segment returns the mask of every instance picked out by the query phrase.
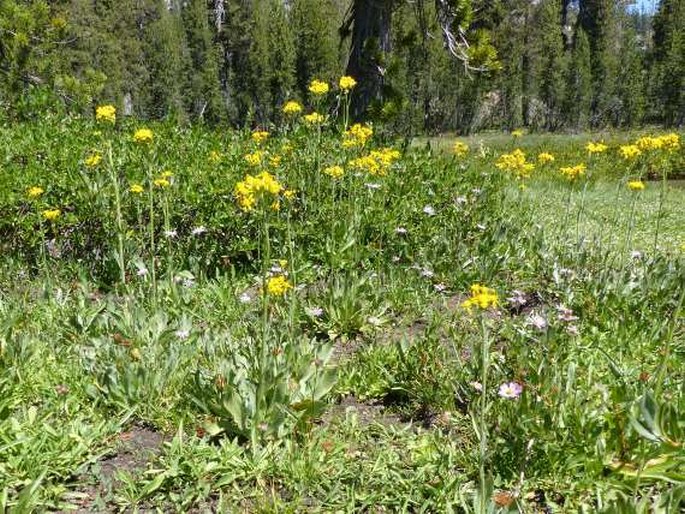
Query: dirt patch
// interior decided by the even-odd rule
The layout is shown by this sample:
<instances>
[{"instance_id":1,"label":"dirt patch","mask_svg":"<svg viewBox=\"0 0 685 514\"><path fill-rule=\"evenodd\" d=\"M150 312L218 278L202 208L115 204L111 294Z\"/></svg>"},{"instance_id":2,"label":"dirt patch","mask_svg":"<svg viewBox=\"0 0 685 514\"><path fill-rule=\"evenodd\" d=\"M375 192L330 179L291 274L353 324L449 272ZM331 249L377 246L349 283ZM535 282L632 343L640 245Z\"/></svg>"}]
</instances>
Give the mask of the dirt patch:
<instances>
[{"instance_id":1,"label":"dirt patch","mask_svg":"<svg viewBox=\"0 0 685 514\"><path fill-rule=\"evenodd\" d=\"M145 471L149 463L160 454L165 438L162 434L144 425L135 425L128 430L117 435L115 446L111 455L104 458L91 466L88 471L79 477L80 484L74 493L70 494L68 499L75 510L67 511L81 514L119 512L118 508L114 503L114 492L123 485L119 477L119 473L125 473L134 477Z\"/></svg>"},{"instance_id":2,"label":"dirt patch","mask_svg":"<svg viewBox=\"0 0 685 514\"><path fill-rule=\"evenodd\" d=\"M347 417L348 413L356 415L360 426L365 427L376 423L387 426L392 426L405 428L410 425L401 419L401 417L388 411L386 407L380 403L369 401L361 401L354 396L350 395L342 398L338 404L331 406L321 420L321 423L326 425L339 422Z\"/></svg>"}]
</instances>

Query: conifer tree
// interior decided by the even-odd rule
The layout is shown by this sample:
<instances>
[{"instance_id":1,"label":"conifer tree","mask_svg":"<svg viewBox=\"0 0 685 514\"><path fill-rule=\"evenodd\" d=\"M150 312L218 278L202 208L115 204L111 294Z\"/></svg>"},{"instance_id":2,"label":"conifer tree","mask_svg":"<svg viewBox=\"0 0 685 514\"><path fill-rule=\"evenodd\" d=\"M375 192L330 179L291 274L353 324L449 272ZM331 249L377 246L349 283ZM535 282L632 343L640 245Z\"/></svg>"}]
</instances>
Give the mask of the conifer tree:
<instances>
[{"instance_id":1,"label":"conifer tree","mask_svg":"<svg viewBox=\"0 0 685 514\"><path fill-rule=\"evenodd\" d=\"M337 30L340 24L340 16L333 0L293 0L291 17L296 56L296 81L300 94L304 97L308 95L307 88L313 78L329 81L340 75L343 71L339 49L339 40Z\"/></svg>"},{"instance_id":2,"label":"conifer tree","mask_svg":"<svg viewBox=\"0 0 685 514\"><path fill-rule=\"evenodd\" d=\"M215 44L213 26L210 22L211 13L207 6L206 0L190 0L183 10L183 20L190 57L190 67L187 73L186 104L186 109L196 118L209 121L219 121L224 114L221 95L219 77L218 48Z\"/></svg>"},{"instance_id":3,"label":"conifer tree","mask_svg":"<svg viewBox=\"0 0 685 514\"><path fill-rule=\"evenodd\" d=\"M540 99L545 107L543 127L548 130L555 130L563 124L563 100L565 96L565 84L566 62L564 50L564 37L562 31L560 15L562 4L561 0L541 0L535 21L536 33L534 39L537 43L535 58L539 63L536 70Z\"/></svg>"},{"instance_id":4,"label":"conifer tree","mask_svg":"<svg viewBox=\"0 0 685 514\"><path fill-rule=\"evenodd\" d=\"M571 127L578 129L586 126L589 120L592 97L592 84L591 55L588 37L582 27L578 27L574 36L571 58L567 76L567 93L564 111Z\"/></svg>"},{"instance_id":5,"label":"conifer tree","mask_svg":"<svg viewBox=\"0 0 685 514\"><path fill-rule=\"evenodd\" d=\"M182 20L178 8L170 8L166 0L158 0L156 7L155 20L150 23L149 28L146 32L146 59L149 71L149 82L147 86L148 105L146 110L148 115L154 118L172 117L183 121L186 117L186 112L183 100L184 93L183 86L186 71L190 66L188 49Z\"/></svg>"},{"instance_id":6,"label":"conifer tree","mask_svg":"<svg viewBox=\"0 0 685 514\"><path fill-rule=\"evenodd\" d=\"M662 0L654 20L654 47L653 56L654 64L653 68L654 82L652 88L652 102L654 111L658 118L669 125L676 125L685 123L685 3L681 0Z\"/></svg>"}]
</instances>

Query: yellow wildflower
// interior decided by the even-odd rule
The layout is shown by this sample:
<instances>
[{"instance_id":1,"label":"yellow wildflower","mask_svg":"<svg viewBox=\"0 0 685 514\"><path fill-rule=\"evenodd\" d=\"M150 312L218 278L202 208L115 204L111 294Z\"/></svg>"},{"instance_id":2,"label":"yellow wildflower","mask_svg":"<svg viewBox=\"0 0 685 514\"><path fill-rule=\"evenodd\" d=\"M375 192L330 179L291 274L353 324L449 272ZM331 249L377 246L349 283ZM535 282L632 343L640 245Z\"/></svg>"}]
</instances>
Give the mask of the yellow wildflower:
<instances>
[{"instance_id":1,"label":"yellow wildflower","mask_svg":"<svg viewBox=\"0 0 685 514\"><path fill-rule=\"evenodd\" d=\"M329 90L329 85L325 82L320 81L316 79L311 82L309 87L309 91L313 94L317 96L321 96L327 94Z\"/></svg>"},{"instance_id":2,"label":"yellow wildflower","mask_svg":"<svg viewBox=\"0 0 685 514\"><path fill-rule=\"evenodd\" d=\"M133 139L136 143L145 144L152 143L153 139L153 132L148 128L141 128L136 130L134 134Z\"/></svg>"},{"instance_id":3,"label":"yellow wildflower","mask_svg":"<svg viewBox=\"0 0 685 514\"><path fill-rule=\"evenodd\" d=\"M560 168L560 173L570 180L574 180L581 176L585 175L586 168L585 164L582 163L575 166L565 167Z\"/></svg>"},{"instance_id":4,"label":"yellow wildflower","mask_svg":"<svg viewBox=\"0 0 685 514\"><path fill-rule=\"evenodd\" d=\"M362 170L367 172L372 175L381 175L385 174L381 168L380 164L372 155L368 155L353 159L349 163L350 167Z\"/></svg>"},{"instance_id":5,"label":"yellow wildflower","mask_svg":"<svg viewBox=\"0 0 685 514\"><path fill-rule=\"evenodd\" d=\"M282 161L282 157L279 155L275 155L269 158L269 164L273 167L279 167Z\"/></svg>"},{"instance_id":6,"label":"yellow wildflower","mask_svg":"<svg viewBox=\"0 0 685 514\"><path fill-rule=\"evenodd\" d=\"M261 165L265 152L259 150L252 153L246 154L244 158L250 166L256 167Z\"/></svg>"},{"instance_id":7,"label":"yellow wildflower","mask_svg":"<svg viewBox=\"0 0 685 514\"><path fill-rule=\"evenodd\" d=\"M395 149L386 147L379 150L375 150L370 152L370 156L380 163L383 166L387 168L395 161L400 158L400 152Z\"/></svg>"},{"instance_id":8,"label":"yellow wildflower","mask_svg":"<svg viewBox=\"0 0 685 514\"><path fill-rule=\"evenodd\" d=\"M324 169L323 173L335 179L337 179L341 178L344 174L344 169L340 166L331 166Z\"/></svg>"},{"instance_id":9,"label":"yellow wildflower","mask_svg":"<svg viewBox=\"0 0 685 514\"><path fill-rule=\"evenodd\" d=\"M652 150L656 150L662 148L664 143L662 139L658 137L645 136L638 139L635 144L639 149L645 151Z\"/></svg>"},{"instance_id":10,"label":"yellow wildflower","mask_svg":"<svg viewBox=\"0 0 685 514\"><path fill-rule=\"evenodd\" d=\"M582 163L575 166L564 167L560 168L560 173L567 178L572 180L576 178L585 174L586 166Z\"/></svg>"},{"instance_id":11,"label":"yellow wildflower","mask_svg":"<svg viewBox=\"0 0 685 514\"><path fill-rule=\"evenodd\" d=\"M585 147L589 154L596 154L605 152L608 148L608 146L602 142L587 142L589 143Z\"/></svg>"},{"instance_id":12,"label":"yellow wildflower","mask_svg":"<svg viewBox=\"0 0 685 514\"><path fill-rule=\"evenodd\" d=\"M469 151L469 146L463 142L459 141L456 141L453 146L453 152L456 156L461 157L465 156Z\"/></svg>"},{"instance_id":13,"label":"yellow wildflower","mask_svg":"<svg viewBox=\"0 0 685 514\"><path fill-rule=\"evenodd\" d=\"M160 174L160 177L165 179L169 179L173 177L173 173L167 169Z\"/></svg>"},{"instance_id":14,"label":"yellow wildflower","mask_svg":"<svg viewBox=\"0 0 685 514\"><path fill-rule=\"evenodd\" d=\"M212 151L211 151L208 158L209 162L214 163L218 163L221 159L221 154L215 150L214 150Z\"/></svg>"},{"instance_id":15,"label":"yellow wildflower","mask_svg":"<svg viewBox=\"0 0 685 514\"><path fill-rule=\"evenodd\" d=\"M161 177L154 180L153 183L156 187L165 188L169 187L170 183L168 179L166 178Z\"/></svg>"},{"instance_id":16,"label":"yellow wildflower","mask_svg":"<svg viewBox=\"0 0 685 514\"><path fill-rule=\"evenodd\" d=\"M538 155L537 159L539 163L543 164L556 161L555 160L555 158L551 153L543 152Z\"/></svg>"},{"instance_id":17,"label":"yellow wildflower","mask_svg":"<svg viewBox=\"0 0 685 514\"><path fill-rule=\"evenodd\" d=\"M277 197L275 201L274 199L284 188L273 175L265 171L255 176L247 175L243 181L237 183L234 190L238 203L242 210L247 212L253 210L257 203L262 198L267 198L272 201L271 208L278 211Z\"/></svg>"},{"instance_id":18,"label":"yellow wildflower","mask_svg":"<svg viewBox=\"0 0 685 514\"><path fill-rule=\"evenodd\" d=\"M524 131L521 129L516 129L512 131L511 134L514 138L519 138L523 136L524 135Z\"/></svg>"},{"instance_id":19,"label":"yellow wildflower","mask_svg":"<svg viewBox=\"0 0 685 514\"><path fill-rule=\"evenodd\" d=\"M291 100L284 104L282 110L284 114L293 116L298 114L302 112L303 108L299 102Z\"/></svg>"},{"instance_id":20,"label":"yellow wildflower","mask_svg":"<svg viewBox=\"0 0 685 514\"><path fill-rule=\"evenodd\" d=\"M263 143L269 136L269 132L265 131L254 131L251 136L253 141L259 144Z\"/></svg>"},{"instance_id":21,"label":"yellow wildflower","mask_svg":"<svg viewBox=\"0 0 685 514\"><path fill-rule=\"evenodd\" d=\"M305 122L311 125L318 125L322 124L325 120L325 118L322 114L315 112L310 113L312 114L308 114L304 116L304 118Z\"/></svg>"},{"instance_id":22,"label":"yellow wildflower","mask_svg":"<svg viewBox=\"0 0 685 514\"><path fill-rule=\"evenodd\" d=\"M286 200L292 200L294 199L296 194L296 190L288 189L283 192L283 195Z\"/></svg>"},{"instance_id":23,"label":"yellow wildflower","mask_svg":"<svg viewBox=\"0 0 685 514\"><path fill-rule=\"evenodd\" d=\"M38 186L34 186L29 188L27 192L27 196L31 199L34 199L39 197L44 193L44 189Z\"/></svg>"},{"instance_id":24,"label":"yellow wildflower","mask_svg":"<svg viewBox=\"0 0 685 514\"><path fill-rule=\"evenodd\" d=\"M661 142L663 148L669 151L675 151L680 149L680 136L675 133L669 133L658 138Z\"/></svg>"},{"instance_id":25,"label":"yellow wildflower","mask_svg":"<svg viewBox=\"0 0 685 514\"><path fill-rule=\"evenodd\" d=\"M144 187L140 184L135 183L130 185L129 190L131 193L136 194L140 194L144 192Z\"/></svg>"},{"instance_id":26,"label":"yellow wildflower","mask_svg":"<svg viewBox=\"0 0 685 514\"><path fill-rule=\"evenodd\" d=\"M84 162L87 167L94 167L98 166L101 162L102 161L102 157L100 153L96 152L94 152L87 157Z\"/></svg>"},{"instance_id":27,"label":"yellow wildflower","mask_svg":"<svg viewBox=\"0 0 685 514\"><path fill-rule=\"evenodd\" d=\"M344 138L343 147L363 147L369 139L373 136L373 130L370 126L357 123L349 128L344 134Z\"/></svg>"},{"instance_id":28,"label":"yellow wildflower","mask_svg":"<svg viewBox=\"0 0 685 514\"><path fill-rule=\"evenodd\" d=\"M473 284L470 288L471 296L466 300L462 302L461 306L470 311L473 307L477 307L481 309L486 309L490 307L496 307L498 304L498 296L495 290L478 284Z\"/></svg>"},{"instance_id":29,"label":"yellow wildflower","mask_svg":"<svg viewBox=\"0 0 685 514\"><path fill-rule=\"evenodd\" d=\"M51 222L56 220L61 214L61 210L59 209L48 209L41 212L44 219Z\"/></svg>"},{"instance_id":30,"label":"yellow wildflower","mask_svg":"<svg viewBox=\"0 0 685 514\"><path fill-rule=\"evenodd\" d=\"M277 275L268 279L266 285L266 291L269 295L274 296L282 296L286 294L289 290L293 288L292 284L288 281L286 277L282 275Z\"/></svg>"},{"instance_id":31,"label":"yellow wildflower","mask_svg":"<svg viewBox=\"0 0 685 514\"><path fill-rule=\"evenodd\" d=\"M504 154L499 157L495 165L498 169L514 173L518 179L529 178L534 166L532 163L527 162L525 154L521 149L516 149L508 154Z\"/></svg>"},{"instance_id":32,"label":"yellow wildflower","mask_svg":"<svg viewBox=\"0 0 685 514\"><path fill-rule=\"evenodd\" d=\"M357 84L356 80L350 76L342 76L339 81L339 85L340 89L344 92L348 92L352 90Z\"/></svg>"},{"instance_id":33,"label":"yellow wildflower","mask_svg":"<svg viewBox=\"0 0 685 514\"><path fill-rule=\"evenodd\" d=\"M622 157L627 160L631 160L640 156L643 153L637 145L622 145L619 150Z\"/></svg>"},{"instance_id":34,"label":"yellow wildflower","mask_svg":"<svg viewBox=\"0 0 685 514\"><path fill-rule=\"evenodd\" d=\"M627 185L630 190L633 191L640 191L644 190L646 186L645 186L644 182L643 182L639 180L634 180L636 181L629 181Z\"/></svg>"},{"instance_id":35,"label":"yellow wildflower","mask_svg":"<svg viewBox=\"0 0 685 514\"><path fill-rule=\"evenodd\" d=\"M115 123L116 119L116 108L112 105L104 105L96 107L96 121L103 121L109 123Z\"/></svg>"}]
</instances>

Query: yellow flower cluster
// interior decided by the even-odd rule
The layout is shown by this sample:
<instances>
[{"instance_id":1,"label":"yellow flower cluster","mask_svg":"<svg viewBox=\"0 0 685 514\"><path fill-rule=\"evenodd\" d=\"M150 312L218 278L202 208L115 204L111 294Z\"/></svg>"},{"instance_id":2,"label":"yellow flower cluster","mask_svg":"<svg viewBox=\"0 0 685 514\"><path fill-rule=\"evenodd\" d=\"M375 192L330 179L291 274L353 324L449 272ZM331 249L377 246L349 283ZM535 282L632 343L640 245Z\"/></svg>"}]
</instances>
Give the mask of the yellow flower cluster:
<instances>
[{"instance_id":1,"label":"yellow flower cluster","mask_svg":"<svg viewBox=\"0 0 685 514\"><path fill-rule=\"evenodd\" d=\"M371 151L368 155L353 159L349 163L351 167L365 171L371 175L376 175L383 176L387 175L389 168L400 156L400 151L390 148L382 148L384 149Z\"/></svg>"},{"instance_id":2,"label":"yellow flower cluster","mask_svg":"<svg viewBox=\"0 0 685 514\"><path fill-rule=\"evenodd\" d=\"M349 76L342 76L339 81L339 85L340 89L344 92L348 92L352 90L357 84L356 80L353 77Z\"/></svg>"},{"instance_id":3,"label":"yellow flower cluster","mask_svg":"<svg viewBox=\"0 0 685 514\"><path fill-rule=\"evenodd\" d=\"M159 177L161 178L154 179L153 183L156 187L163 188L161 189L166 188L170 186L170 181L165 177Z\"/></svg>"},{"instance_id":4,"label":"yellow flower cluster","mask_svg":"<svg viewBox=\"0 0 685 514\"><path fill-rule=\"evenodd\" d=\"M243 181L237 183L234 191L239 205L242 210L247 212L253 210L260 199L264 198L270 200L271 209L278 210L279 206L278 201L278 195L284 188L272 174L264 171L255 176L251 175L247 175Z\"/></svg>"},{"instance_id":5,"label":"yellow flower cluster","mask_svg":"<svg viewBox=\"0 0 685 514\"><path fill-rule=\"evenodd\" d=\"M529 178L534 166L532 163L527 162L525 154L521 149L515 149L512 153L501 155L495 165L498 169L514 173L518 179Z\"/></svg>"},{"instance_id":6,"label":"yellow flower cluster","mask_svg":"<svg viewBox=\"0 0 685 514\"><path fill-rule=\"evenodd\" d=\"M642 151L665 149L671 151L678 150L680 147L680 137L676 132L654 137L650 136L640 137L634 144Z\"/></svg>"},{"instance_id":7,"label":"yellow flower cluster","mask_svg":"<svg viewBox=\"0 0 685 514\"><path fill-rule=\"evenodd\" d=\"M102 157L100 153L98 152L94 152L87 157L84 162L87 167L94 167L98 166L101 162L102 161Z\"/></svg>"},{"instance_id":8,"label":"yellow flower cluster","mask_svg":"<svg viewBox=\"0 0 685 514\"><path fill-rule=\"evenodd\" d=\"M136 194L140 194L144 192L144 189L142 185L137 183L134 183L130 185L129 190L131 193Z\"/></svg>"},{"instance_id":9,"label":"yellow flower cluster","mask_svg":"<svg viewBox=\"0 0 685 514\"><path fill-rule=\"evenodd\" d=\"M456 141L453 146L453 152L456 156L461 157L462 157L468 154L469 150L469 146L466 144L460 141Z\"/></svg>"},{"instance_id":10,"label":"yellow flower cluster","mask_svg":"<svg viewBox=\"0 0 685 514\"><path fill-rule=\"evenodd\" d=\"M620 147L619 151L622 157L627 160L631 160L636 158L640 156L642 152L638 146L632 144L630 145L624 145Z\"/></svg>"},{"instance_id":11,"label":"yellow flower cluster","mask_svg":"<svg viewBox=\"0 0 685 514\"><path fill-rule=\"evenodd\" d=\"M544 152L538 155L537 159L539 163L544 164L548 163L553 162L555 161L555 157L550 153Z\"/></svg>"},{"instance_id":12,"label":"yellow flower cluster","mask_svg":"<svg viewBox=\"0 0 685 514\"><path fill-rule=\"evenodd\" d=\"M61 214L61 213L60 209L50 209L42 211L42 215L44 219L51 222L56 220Z\"/></svg>"},{"instance_id":13,"label":"yellow flower cluster","mask_svg":"<svg viewBox=\"0 0 685 514\"><path fill-rule=\"evenodd\" d=\"M524 131L521 129L516 129L512 131L511 134L514 138L519 138L523 136L524 135Z\"/></svg>"},{"instance_id":14,"label":"yellow flower cluster","mask_svg":"<svg viewBox=\"0 0 685 514\"><path fill-rule=\"evenodd\" d=\"M148 128L141 128L136 130L133 136L134 142L141 144L147 144L152 143L153 139L153 132Z\"/></svg>"},{"instance_id":15,"label":"yellow flower cluster","mask_svg":"<svg viewBox=\"0 0 685 514\"><path fill-rule=\"evenodd\" d=\"M681 148L680 141L680 136L675 133L671 133L658 137L662 142L663 148L664 148L670 151L675 151Z\"/></svg>"},{"instance_id":16,"label":"yellow flower cluster","mask_svg":"<svg viewBox=\"0 0 685 514\"><path fill-rule=\"evenodd\" d=\"M645 186L644 182L643 182L639 180L634 180L636 181L629 181L627 185L630 190L633 191L640 191L644 190L646 186Z\"/></svg>"},{"instance_id":17,"label":"yellow flower cluster","mask_svg":"<svg viewBox=\"0 0 685 514\"><path fill-rule=\"evenodd\" d=\"M44 192L44 189L38 186L34 186L29 188L27 192L27 196L31 199L37 198L41 196Z\"/></svg>"},{"instance_id":18,"label":"yellow flower cluster","mask_svg":"<svg viewBox=\"0 0 685 514\"><path fill-rule=\"evenodd\" d=\"M266 291L269 295L274 296L282 296L286 294L289 290L293 288L292 284L288 280L285 276L281 275L277 275L268 279L266 285Z\"/></svg>"},{"instance_id":19,"label":"yellow flower cluster","mask_svg":"<svg viewBox=\"0 0 685 514\"><path fill-rule=\"evenodd\" d=\"M363 147L366 143L373 135L373 130L370 126L357 123L349 128L344 134L343 146L347 148L354 147Z\"/></svg>"},{"instance_id":20,"label":"yellow flower cluster","mask_svg":"<svg viewBox=\"0 0 685 514\"><path fill-rule=\"evenodd\" d=\"M261 165L265 155L264 151L257 150L256 152L249 153L244 156L245 161L251 166L256 167Z\"/></svg>"},{"instance_id":21,"label":"yellow flower cluster","mask_svg":"<svg viewBox=\"0 0 685 514\"><path fill-rule=\"evenodd\" d=\"M105 105L96 107L96 120L114 124L116 121L116 108L112 105Z\"/></svg>"},{"instance_id":22,"label":"yellow flower cluster","mask_svg":"<svg viewBox=\"0 0 685 514\"><path fill-rule=\"evenodd\" d=\"M251 136L253 141L259 144L263 143L269 136L269 132L265 131L254 131Z\"/></svg>"},{"instance_id":23,"label":"yellow flower cluster","mask_svg":"<svg viewBox=\"0 0 685 514\"><path fill-rule=\"evenodd\" d=\"M303 108L299 102L291 100L284 104L282 110L284 114L289 115L296 115L302 112Z\"/></svg>"},{"instance_id":24,"label":"yellow flower cluster","mask_svg":"<svg viewBox=\"0 0 685 514\"><path fill-rule=\"evenodd\" d=\"M328 93L329 89L329 85L325 82L315 79L310 83L309 90L311 93L317 96L322 96Z\"/></svg>"},{"instance_id":25,"label":"yellow flower cluster","mask_svg":"<svg viewBox=\"0 0 685 514\"><path fill-rule=\"evenodd\" d=\"M582 163L574 166L564 167L560 168L560 173L568 179L570 180L574 180L580 177L585 175L586 168L585 164Z\"/></svg>"},{"instance_id":26,"label":"yellow flower cluster","mask_svg":"<svg viewBox=\"0 0 685 514\"><path fill-rule=\"evenodd\" d=\"M597 154L605 152L608 148L608 146L602 142L587 142L589 143L585 147L589 154Z\"/></svg>"},{"instance_id":27,"label":"yellow flower cluster","mask_svg":"<svg viewBox=\"0 0 685 514\"><path fill-rule=\"evenodd\" d=\"M339 166L331 166L324 169L323 173L333 178L334 179L340 179L344 174L345 173L343 167Z\"/></svg>"},{"instance_id":28,"label":"yellow flower cluster","mask_svg":"<svg viewBox=\"0 0 685 514\"><path fill-rule=\"evenodd\" d=\"M318 125L322 124L325 120L325 116L317 112L313 112L304 116L304 119L307 124L314 125Z\"/></svg>"},{"instance_id":29,"label":"yellow flower cluster","mask_svg":"<svg viewBox=\"0 0 685 514\"><path fill-rule=\"evenodd\" d=\"M495 290L478 284L473 284L470 288L470 292L471 296L466 300L462 302L461 306L466 309L471 310L471 308L476 307L482 309L486 309L490 307L496 307L498 304L498 296Z\"/></svg>"}]
</instances>

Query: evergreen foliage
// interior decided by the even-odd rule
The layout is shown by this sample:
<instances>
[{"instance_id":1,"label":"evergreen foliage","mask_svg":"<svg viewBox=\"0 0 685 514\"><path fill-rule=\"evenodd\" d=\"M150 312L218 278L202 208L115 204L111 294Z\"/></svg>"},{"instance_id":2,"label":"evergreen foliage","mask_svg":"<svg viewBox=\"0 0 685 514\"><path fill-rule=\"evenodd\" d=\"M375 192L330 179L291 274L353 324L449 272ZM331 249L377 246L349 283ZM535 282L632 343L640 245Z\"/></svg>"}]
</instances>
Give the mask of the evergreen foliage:
<instances>
[{"instance_id":1,"label":"evergreen foliage","mask_svg":"<svg viewBox=\"0 0 685 514\"><path fill-rule=\"evenodd\" d=\"M356 72L360 85L354 93L368 97L359 104L358 116L379 120L404 133L455 131L465 133L483 128L580 129L587 127L632 126L647 122L674 125L685 123L685 3L681 0L661 0L656 13L635 13L624 0L500 0L380 2L386 20L380 25L364 18L367 0L155 0L60 0L0 0L0 100L4 116L10 119L32 118L47 110L87 114L99 103L115 103L121 112L154 119L171 118L181 123L200 120L210 123L228 122L235 126L265 126L281 117L281 106L289 99L308 101L308 84L315 78L331 82L346 73L348 57L355 44L355 32L368 31L360 50L368 61ZM471 69L447 51L439 5L452 5L452 28L467 30L470 44L466 54Z\"/></svg>"}]
</instances>

